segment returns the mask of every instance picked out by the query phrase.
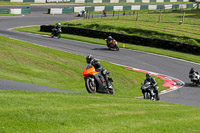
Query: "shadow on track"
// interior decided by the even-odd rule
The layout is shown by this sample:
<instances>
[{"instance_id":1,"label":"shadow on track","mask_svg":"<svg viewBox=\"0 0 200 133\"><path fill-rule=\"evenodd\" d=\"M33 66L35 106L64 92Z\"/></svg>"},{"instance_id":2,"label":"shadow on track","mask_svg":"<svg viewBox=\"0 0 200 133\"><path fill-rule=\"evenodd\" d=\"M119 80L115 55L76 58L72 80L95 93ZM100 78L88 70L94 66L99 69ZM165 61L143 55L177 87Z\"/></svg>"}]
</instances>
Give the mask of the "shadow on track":
<instances>
[{"instance_id":1,"label":"shadow on track","mask_svg":"<svg viewBox=\"0 0 200 133\"><path fill-rule=\"evenodd\" d=\"M187 87L200 88L200 86L199 85L195 85L192 83L185 83L185 85L183 86Z\"/></svg>"},{"instance_id":2,"label":"shadow on track","mask_svg":"<svg viewBox=\"0 0 200 133\"><path fill-rule=\"evenodd\" d=\"M116 50L105 48L94 48L90 50L98 50L101 51L99 50L106 51L116 51Z\"/></svg>"}]
</instances>

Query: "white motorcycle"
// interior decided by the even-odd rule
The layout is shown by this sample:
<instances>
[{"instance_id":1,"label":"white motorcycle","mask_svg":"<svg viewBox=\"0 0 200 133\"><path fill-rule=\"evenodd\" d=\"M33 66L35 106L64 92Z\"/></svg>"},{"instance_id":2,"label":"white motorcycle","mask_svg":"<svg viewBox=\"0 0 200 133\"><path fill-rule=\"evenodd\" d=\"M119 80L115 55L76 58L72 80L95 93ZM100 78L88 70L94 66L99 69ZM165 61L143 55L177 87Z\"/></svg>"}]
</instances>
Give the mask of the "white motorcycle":
<instances>
[{"instance_id":1,"label":"white motorcycle","mask_svg":"<svg viewBox=\"0 0 200 133\"><path fill-rule=\"evenodd\" d=\"M196 85L200 84L200 76L198 72L194 72L191 74L189 74L189 77L191 81L194 85Z\"/></svg>"}]
</instances>

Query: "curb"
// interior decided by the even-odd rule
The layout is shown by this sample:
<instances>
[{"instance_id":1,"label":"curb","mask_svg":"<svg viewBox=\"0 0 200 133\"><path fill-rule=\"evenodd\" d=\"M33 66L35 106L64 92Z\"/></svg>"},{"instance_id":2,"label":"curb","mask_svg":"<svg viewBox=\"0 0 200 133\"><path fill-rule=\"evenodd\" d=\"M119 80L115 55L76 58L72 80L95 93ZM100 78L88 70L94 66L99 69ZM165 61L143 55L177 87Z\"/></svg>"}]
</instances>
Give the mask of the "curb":
<instances>
[{"instance_id":1,"label":"curb","mask_svg":"<svg viewBox=\"0 0 200 133\"><path fill-rule=\"evenodd\" d=\"M125 69L141 72L146 73L150 73L154 76L158 77L165 81L164 85L163 83L162 86L166 87L170 87L169 88L160 92L160 95L176 90L184 86L185 84L184 82L180 80L173 77L157 73L148 71L135 68L125 68Z\"/></svg>"}]
</instances>

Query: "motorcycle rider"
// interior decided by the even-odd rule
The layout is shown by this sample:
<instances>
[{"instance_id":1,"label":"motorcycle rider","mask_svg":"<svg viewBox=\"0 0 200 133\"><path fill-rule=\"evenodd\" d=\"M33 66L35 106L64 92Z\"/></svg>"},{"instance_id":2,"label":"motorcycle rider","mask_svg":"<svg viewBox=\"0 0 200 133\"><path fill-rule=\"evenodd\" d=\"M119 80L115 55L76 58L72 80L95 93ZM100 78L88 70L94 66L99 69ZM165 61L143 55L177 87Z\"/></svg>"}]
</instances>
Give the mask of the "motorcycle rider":
<instances>
[{"instance_id":1,"label":"motorcycle rider","mask_svg":"<svg viewBox=\"0 0 200 133\"><path fill-rule=\"evenodd\" d=\"M59 23L58 22L56 27L57 31L59 31L60 30L61 32L61 24Z\"/></svg>"},{"instance_id":2,"label":"motorcycle rider","mask_svg":"<svg viewBox=\"0 0 200 133\"><path fill-rule=\"evenodd\" d=\"M158 93L158 89L156 80L152 77L150 73L147 73L146 76L146 80L145 78L144 84L146 84L146 82L150 82L152 84L154 91L156 95L156 98L158 99L155 99L159 101L160 99ZM145 99L145 97L144 93L145 93L143 89L142 92L144 96Z\"/></svg>"},{"instance_id":3,"label":"motorcycle rider","mask_svg":"<svg viewBox=\"0 0 200 133\"><path fill-rule=\"evenodd\" d=\"M193 68L192 67L189 73L189 78L192 78L193 73L200 74Z\"/></svg>"},{"instance_id":4,"label":"motorcycle rider","mask_svg":"<svg viewBox=\"0 0 200 133\"><path fill-rule=\"evenodd\" d=\"M101 71L101 72L105 79L107 84L107 86L109 89L111 85L109 79L108 81L109 76L109 72L107 72L107 71L100 63L100 62L95 59L94 56L90 55L89 55L87 56L86 57L86 61L87 63L92 65L93 67L94 65L95 70L100 71Z\"/></svg>"},{"instance_id":5,"label":"motorcycle rider","mask_svg":"<svg viewBox=\"0 0 200 133\"><path fill-rule=\"evenodd\" d=\"M193 83L199 84L200 83L199 72L198 72L193 68L192 67L189 73L189 77Z\"/></svg>"},{"instance_id":6,"label":"motorcycle rider","mask_svg":"<svg viewBox=\"0 0 200 133\"><path fill-rule=\"evenodd\" d=\"M105 41L107 41L107 45L110 46L110 44L111 44L113 40L114 40L116 39L112 38L112 36L108 36L107 40ZM109 48L110 48L110 47L109 46Z\"/></svg>"},{"instance_id":7,"label":"motorcycle rider","mask_svg":"<svg viewBox=\"0 0 200 133\"><path fill-rule=\"evenodd\" d=\"M58 22L56 26L52 28L52 33L51 37L58 36L57 34L62 32L61 28L61 24L59 23Z\"/></svg>"}]
</instances>

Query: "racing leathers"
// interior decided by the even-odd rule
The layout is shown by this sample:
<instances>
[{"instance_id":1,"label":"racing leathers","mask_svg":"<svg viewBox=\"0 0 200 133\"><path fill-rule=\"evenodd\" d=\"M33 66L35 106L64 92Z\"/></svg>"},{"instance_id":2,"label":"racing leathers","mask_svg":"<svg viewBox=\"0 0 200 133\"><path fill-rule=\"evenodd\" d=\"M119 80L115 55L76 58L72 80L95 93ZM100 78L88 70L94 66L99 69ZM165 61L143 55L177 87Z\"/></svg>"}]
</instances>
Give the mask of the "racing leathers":
<instances>
[{"instance_id":1,"label":"racing leathers","mask_svg":"<svg viewBox=\"0 0 200 133\"><path fill-rule=\"evenodd\" d=\"M146 78L144 82L145 85L147 83L145 82L150 82L153 88L156 95L156 100L160 100L159 96L158 91L157 83L155 79L151 77L147 78ZM142 92L145 99L145 94L144 96L145 90L142 89Z\"/></svg>"}]
</instances>

